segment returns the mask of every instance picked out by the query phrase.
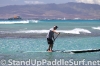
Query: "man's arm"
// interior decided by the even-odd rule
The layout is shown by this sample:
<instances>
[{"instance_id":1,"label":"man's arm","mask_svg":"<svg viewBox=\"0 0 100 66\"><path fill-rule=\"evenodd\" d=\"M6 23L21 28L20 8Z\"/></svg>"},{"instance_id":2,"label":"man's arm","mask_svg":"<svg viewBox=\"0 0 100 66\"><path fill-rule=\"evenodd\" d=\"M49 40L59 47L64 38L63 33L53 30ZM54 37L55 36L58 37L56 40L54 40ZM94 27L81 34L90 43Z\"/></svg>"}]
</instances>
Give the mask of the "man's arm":
<instances>
[{"instance_id":1,"label":"man's arm","mask_svg":"<svg viewBox=\"0 0 100 66\"><path fill-rule=\"evenodd\" d=\"M58 34L60 34L60 32L56 32L55 30L51 30L55 33Z\"/></svg>"}]
</instances>

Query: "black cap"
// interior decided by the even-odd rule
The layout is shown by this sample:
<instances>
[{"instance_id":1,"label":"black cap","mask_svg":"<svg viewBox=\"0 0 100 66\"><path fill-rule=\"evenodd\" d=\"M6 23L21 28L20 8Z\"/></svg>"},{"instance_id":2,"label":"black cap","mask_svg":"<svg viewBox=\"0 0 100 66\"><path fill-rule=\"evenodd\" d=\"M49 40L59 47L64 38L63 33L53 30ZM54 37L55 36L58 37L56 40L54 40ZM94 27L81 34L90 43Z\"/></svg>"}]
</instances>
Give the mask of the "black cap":
<instances>
[{"instance_id":1,"label":"black cap","mask_svg":"<svg viewBox=\"0 0 100 66\"><path fill-rule=\"evenodd\" d=\"M54 26L54 28L58 28L58 26Z\"/></svg>"}]
</instances>

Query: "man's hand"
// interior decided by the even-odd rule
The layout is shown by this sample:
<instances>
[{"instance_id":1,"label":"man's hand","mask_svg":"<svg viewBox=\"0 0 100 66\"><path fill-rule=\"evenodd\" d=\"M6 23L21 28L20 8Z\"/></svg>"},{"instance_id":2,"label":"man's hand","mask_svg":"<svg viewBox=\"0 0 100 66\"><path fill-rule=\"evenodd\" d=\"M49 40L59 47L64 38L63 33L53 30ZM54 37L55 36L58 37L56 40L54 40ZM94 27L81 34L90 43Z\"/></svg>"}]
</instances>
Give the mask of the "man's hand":
<instances>
[{"instance_id":1,"label":"man's hand","mask_svg":"<svg viewBox=\"0 0 100 66\"><path fill-rule=\"evenodd\" d=\"M57 33L60 34L60 33L61 32Z\"/></svg>"},{"instance_id":2,"label":"man's hand","mask_svg":"<svg viewBox=\"0 0 100 66\"><path fill-rule=\"evenodd\" d=\"M57 32L58 36L60 33L61 32Z\"/></svg>"}]
</instances>

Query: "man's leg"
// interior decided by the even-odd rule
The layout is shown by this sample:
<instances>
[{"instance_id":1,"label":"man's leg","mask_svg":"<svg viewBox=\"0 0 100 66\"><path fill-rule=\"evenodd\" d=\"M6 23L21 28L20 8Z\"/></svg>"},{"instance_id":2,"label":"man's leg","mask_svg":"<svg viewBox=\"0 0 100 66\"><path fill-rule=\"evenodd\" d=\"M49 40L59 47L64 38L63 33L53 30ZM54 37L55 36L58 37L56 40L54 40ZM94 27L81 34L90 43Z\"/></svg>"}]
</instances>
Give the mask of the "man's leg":
<instances>
[{"instance_id":1,"label":"man's leg","mask_svg":"<svg viewBox=\"0 0 100 66\"><path fill-rule=\"evenodd\" d=\"M50 43L49 46L47 50L48 51L50 51Z\"/></svg>"},{"instance_id":2,"label":"man's leg","mask_svg":"<svg viewBox=\"0 0 100 66\"><path fill-rule=\"evenodd\" d=\"M53 44L51 44L51 52L53 48Z\"/></svg>"},{"instance_id":3,"label":"man's leg","mask_svg":"<svg viewBox=\"0 0 100 66\"><path fill-rule=\"evenodd\" d=\"M48 51L52 52L53 44L53 40L51 39L47 39L48 41L49 46L47 50Z\"/></svg>"},{"instance_id":4,"label":"man's leg","mask_svg":"<svg viewBox=\"0 0 100 66\"><path fill-rule=\"evenodd\" d=\"M49 47L49 51L52 52L53 44L50 44Z\"/></svg>"}]
</instances>

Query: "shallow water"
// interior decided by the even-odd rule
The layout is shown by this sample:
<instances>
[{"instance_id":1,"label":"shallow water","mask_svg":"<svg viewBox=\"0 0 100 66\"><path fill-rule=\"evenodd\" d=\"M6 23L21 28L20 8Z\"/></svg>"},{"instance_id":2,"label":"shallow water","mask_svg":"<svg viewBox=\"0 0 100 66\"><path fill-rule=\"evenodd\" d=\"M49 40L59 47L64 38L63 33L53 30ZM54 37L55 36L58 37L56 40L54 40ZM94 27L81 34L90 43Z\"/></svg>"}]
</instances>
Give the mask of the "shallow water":
<instances>
[{"instance_id":1,"label":"shallow water","mask_svg":"<svg viewBox=\"0 0 100 66\"><path fill-rule=\"evenodd\" d=\"M35 63L35 60L40 61L38 64L40 63L41 64L40 66L66 66L64 62L66 62L67 66L84 66L84 63L81 62L85 62L85 66L98 66L100 65L99 60L100 62L100 52L96 52L78 53L72 53L54 52L46 52L48 45L46 39L46 35L49 29L50 28L55 25L58 25L59 27L57 31L62 33L58 36L58 37L54 43L53 51L54 50L58 50L62 51L63 50L67 51L72 50L79 50L96 49L100 49L100 25L99 20L64 20L44 20L40 21L42 20L33 21L35 20L27 20L25 21L21 21L21 23L19 23L15 21L0 21L4 23L0 23L0 62L1 66L3 66L2 64L1 63L6 63L6 65L4 64L4 66L34 66L38 66L38 65L33 65L29 64L29 65L22 64L22 65L19 63L19 65L18 64L18 62L14 65L14 64L11 65L12 62L17 61L27 61L28 62L32 60ZM54 65L49 63L50 62L54 63L56 60L56 63L59 62L58 64ZM42 65L41 63L43 61L48 61L43 64ZM88 61L92 61L91 64L87 64ZM81 61L80 65L79 62L77 65L77 61ZM10 22L9 24L6 22ZM60 64L61 61L62 64ZM56 35L55 36L56 38Z\"/></svg>"}]
</instances>

